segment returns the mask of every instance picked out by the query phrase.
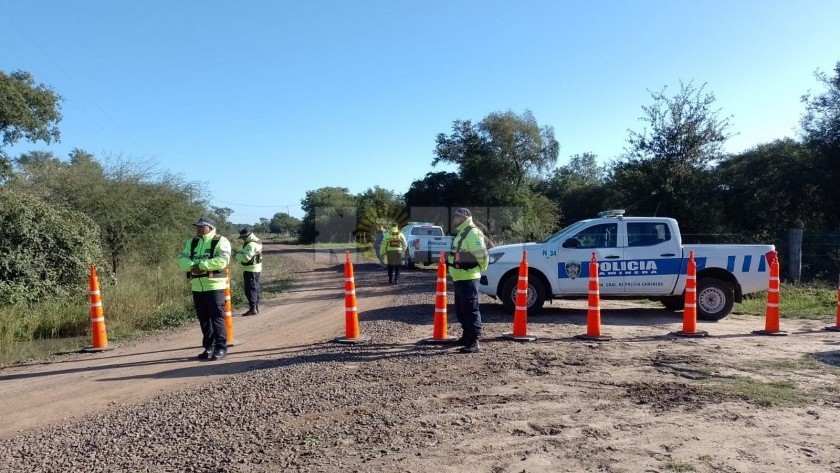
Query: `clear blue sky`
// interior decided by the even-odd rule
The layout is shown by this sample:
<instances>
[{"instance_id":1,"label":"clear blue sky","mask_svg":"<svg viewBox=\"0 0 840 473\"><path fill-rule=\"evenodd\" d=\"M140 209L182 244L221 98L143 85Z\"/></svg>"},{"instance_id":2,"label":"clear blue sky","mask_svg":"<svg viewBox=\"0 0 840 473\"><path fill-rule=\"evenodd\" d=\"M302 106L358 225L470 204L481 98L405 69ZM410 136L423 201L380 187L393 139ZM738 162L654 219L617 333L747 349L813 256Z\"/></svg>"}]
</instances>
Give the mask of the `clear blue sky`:
<instances>
[{"instance_id":1,"label":"clear blue sky","mask_svg":"<svg viewBox=\"0 0 840 473\"><path fill-rule=\"evenodd\" d=\"M233 222L250 223L283 210L301 218L300 202L307 190L340 185L357 194L376 185L404 194L411 182L436 169L431 166L436 134L449 132L454 119L480 120L494 111L532 111L540 125L552 126L561 145L559 166L576 153L594 152L604 164L624 151L628 129L642 130L641 107L651 103L648 89L675 88L680 80L706 84L724 115L732 115L734 137L726 146L733 153L785 136L796 137L804 92L823 90L812 74L817 68L830 72L840 57L840 1L720 0L553 1L549 0L349 1L79 1L5 0L0 7L0 71L26 70L63 96L60 144L12 147L11 154L31 149L49 150L64 158L72 148L81 148L101 158L108 155L155 162L158 168L207 185L212 205L233 208Z\"/></svg>"}]
</instances>

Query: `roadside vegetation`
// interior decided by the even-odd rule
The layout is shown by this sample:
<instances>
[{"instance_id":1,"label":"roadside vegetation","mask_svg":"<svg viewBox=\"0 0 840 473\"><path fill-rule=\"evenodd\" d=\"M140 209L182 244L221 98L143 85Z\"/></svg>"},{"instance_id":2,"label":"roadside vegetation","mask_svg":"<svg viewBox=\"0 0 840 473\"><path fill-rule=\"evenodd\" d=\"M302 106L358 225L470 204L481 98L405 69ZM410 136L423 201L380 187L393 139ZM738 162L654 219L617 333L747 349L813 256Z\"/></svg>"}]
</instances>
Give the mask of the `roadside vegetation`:
<instances>
[{"instance_id":1,"label":"roadside vegetation","mask_svg":"<svg viewBox=\"0 0 840 473\"><path fill-rule=\"evenodd\" d=\"M131 265L126 268L122 276L116 279L107 275L99 278L109 343L125 341L154 332L196 323L189 287L182 273L177 268L174 261L162 267L151 268ZM81 290L62 298L7 305L0 309L0 364L8 364L80 349L91 344L90 331L90 307L87 291ZM262 295L267 299L288 289L293 280L289 271L280 261L277 255L267 254L264 259L264 271L262 277ZM231 275L231 292L234 314L246 302L238 266L233 264Z\"/></svg>"},{"instance_id":2,"label":"roadside vegetation","mask_svg":"<svg viewBox=\"0 0 840 473\"><path fill-rule=\"evenodd\" d=\"M792 318L826 320L835 317L837 306L838 290L828 283L815 282L809 283L786 283L780 285L780 316L784 318ZM767 291L745 295L743 302L735 304L732 313L741 314L751 314L764 316L766 307Z\"/></svg>"}]
</instances>

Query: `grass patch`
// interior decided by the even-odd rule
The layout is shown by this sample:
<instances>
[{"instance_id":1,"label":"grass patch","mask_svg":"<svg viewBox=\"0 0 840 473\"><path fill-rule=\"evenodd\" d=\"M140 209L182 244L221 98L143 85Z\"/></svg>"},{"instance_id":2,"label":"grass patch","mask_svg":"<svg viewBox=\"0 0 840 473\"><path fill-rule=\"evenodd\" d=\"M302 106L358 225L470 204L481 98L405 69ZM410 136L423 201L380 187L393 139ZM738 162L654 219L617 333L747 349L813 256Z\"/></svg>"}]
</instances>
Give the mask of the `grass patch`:
<instances>
[{"instance_id":1,"label":"grass patch","mask_svg":"<svg viewBox=\"0 0 840 473\"><path fill-rule=\"evenodd\" d=\"M772 372L786 372L801 371L801 370L835 374L840 376L840 368L827 364L812 354L807 354L798 359L786 359L758 360L746 361L741 364L741 368L751 368L759 370L766 370Z\"/></svg>"},{"instance_id":2,"label":"grass patch","mask_svg":"<svg viewBox=\"0 0 840 473\"><path fill-rule=\"evenodd\" d=\"M664 468L671 471L678 472L691 472L696 471L695 467L690 463L677 460L669 460L664 464Z\"/></svg>"},{"instance_id":3,"label":"grass patch","mask_svg":"<svg viewBox=\"0 0 840 473\"><path fill-rule=\"evenodd\" d=\"M788 318L813 319L822 320L831 318L836 314L837 300L837 293L836 288L827 284L782 283L780 287L780 316ZM743 301L734 305L733 313L740 314L765 315L767 292L763 291L745 296Z\"/></svg>"},{"instance_id":4,"label":"grass patch","mask_svg":"<svg viewBox=\"0 0 840 473\"><path fill-rule=\"evenodd\" d=\"M745 376L728 378L719 376L715 379L707 380L714 384L713 390L753 402L761 406L801 406L821 400L835 402L840 394L840 388L834 388L834 381L840 374L840 368L821 359L819 354L807 354L800 357L791 359L772 359L744 360L731 368L750 372L759 376L772 378L782 375L803 381L804 385L798 387L792 379L787 379L765 383Z\"/></svg>"},{"instance_id":5,"label":"grass patch","mask_svg":"<svg viewBox=\"0 0 840 473\"><path fill-rule=\"evenodd\" d=\"M306 446L310 447L314 447L320 445L321 441L321 440L318 436L310 434L311 435L306 435L303 440L303 444Z\"/></svg>"},{"instance_id":6,"label":"grass patch","mask_svg":"<svg viewBox=\"0 0 840 473\"><path fill-rule=\"evenodd\" d=\"M729 397L734 397L742 399L762 407L796 407L805 405L811 400L797 389L795 383L789 379L765 382L744 376L734 376L725 378L716 378L703 381L707 384L703 387L709 392Z\"/></svg>"}]
</instances>

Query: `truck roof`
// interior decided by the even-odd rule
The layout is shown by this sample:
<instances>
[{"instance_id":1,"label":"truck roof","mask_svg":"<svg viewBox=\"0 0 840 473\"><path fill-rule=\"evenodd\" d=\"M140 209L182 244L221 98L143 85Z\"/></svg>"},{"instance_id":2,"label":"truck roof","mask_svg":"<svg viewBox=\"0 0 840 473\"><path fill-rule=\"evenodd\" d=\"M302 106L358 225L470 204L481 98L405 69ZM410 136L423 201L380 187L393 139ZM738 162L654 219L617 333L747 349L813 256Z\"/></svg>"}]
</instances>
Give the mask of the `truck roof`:
<instances>
[{"instance_id":1,"label":"truck roof","mask_svg":"<svg viewBox=\"0 0 840 473\"><path fill-rule=\"evenodd\" d=\"M409 222L404 226L439 226L434 223L430 222Z\"/></svg>"}]
</instances>

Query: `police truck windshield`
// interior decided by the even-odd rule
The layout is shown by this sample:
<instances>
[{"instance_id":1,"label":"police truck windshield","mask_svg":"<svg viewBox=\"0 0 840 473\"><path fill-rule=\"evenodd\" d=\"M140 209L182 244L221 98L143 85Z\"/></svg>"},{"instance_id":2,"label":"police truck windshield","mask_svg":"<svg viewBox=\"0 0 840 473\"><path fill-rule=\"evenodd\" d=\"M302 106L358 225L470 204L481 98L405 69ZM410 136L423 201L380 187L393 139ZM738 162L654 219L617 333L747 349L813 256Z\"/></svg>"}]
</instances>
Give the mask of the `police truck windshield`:
<instances>
[{"instance_id":1,"label":"police truck windshield","mask_svg":"<svg viewBox=\"0 0 840 473\"><path fill-rule=\"evenodd\" d=\"M538 242L539 243L546 243L552 240L568 234L574 234L577 230L579 228L587 224L590 220L583 220L585 221L580 221L562 229L557 232Z\"/></svg>"}]
</instances>

